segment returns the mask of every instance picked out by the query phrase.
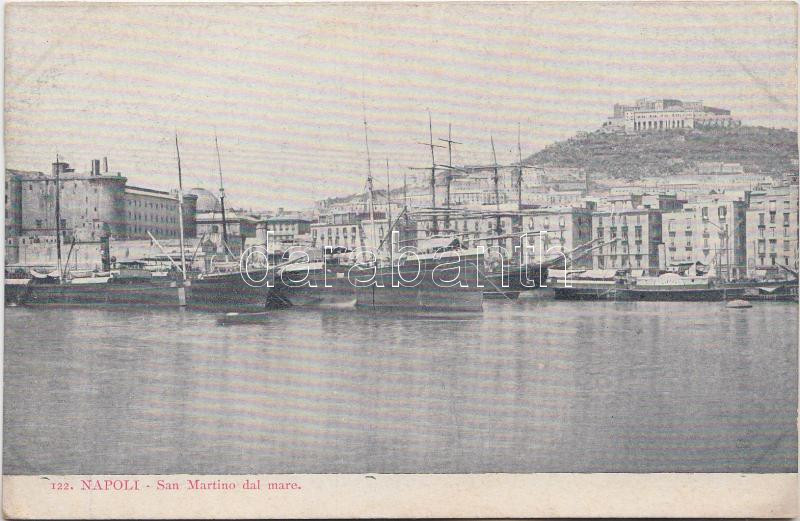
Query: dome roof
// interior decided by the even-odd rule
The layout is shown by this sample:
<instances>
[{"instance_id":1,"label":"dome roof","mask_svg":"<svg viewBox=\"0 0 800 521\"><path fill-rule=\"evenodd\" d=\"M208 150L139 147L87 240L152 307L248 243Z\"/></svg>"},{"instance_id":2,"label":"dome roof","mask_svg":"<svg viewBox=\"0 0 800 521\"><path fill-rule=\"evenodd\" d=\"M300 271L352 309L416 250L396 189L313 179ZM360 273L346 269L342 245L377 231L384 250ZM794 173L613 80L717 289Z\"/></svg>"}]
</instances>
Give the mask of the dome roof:
<instances>
[{"instance_id":1,"label":"dome roof","mask_svg":"<svg viewBox=\"0 0 800 521\"><path fill-rule=\"evenodd\" d=\"M198 196L197 197L197 202L196 211L199 213L212 212L216 212L221 210L220 204L218 198L211 192L203 188L192 188L186 193Z\"/></svg>"}]
</instances>

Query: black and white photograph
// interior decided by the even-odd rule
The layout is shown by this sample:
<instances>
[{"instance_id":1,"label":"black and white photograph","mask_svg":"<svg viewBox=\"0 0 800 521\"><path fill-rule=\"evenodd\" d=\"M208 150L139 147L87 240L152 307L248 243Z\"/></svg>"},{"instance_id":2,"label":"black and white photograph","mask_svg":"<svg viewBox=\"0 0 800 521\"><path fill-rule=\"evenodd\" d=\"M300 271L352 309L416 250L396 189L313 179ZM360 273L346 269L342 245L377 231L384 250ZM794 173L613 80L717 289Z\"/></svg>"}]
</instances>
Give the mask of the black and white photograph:
<instances>
[{"instance_id":1,"label":"black and white photograph","mask_svg":"<svg viewBox=\"0 0 800 521\"><path fill-rule=\"evenodd\" d=\"M5 195L2 473L4 515L10 518L440 517L624 515L797 516L798 426L798 267L797 3L780 2L156 3L5 3L4 91ZM680 479L729 480L720 493ZM652 483L639 503L625 503L623 489L636 496L639 483ZM625 487L605 485L604 479L627 479Z\"/></svg>"}]
</instances>

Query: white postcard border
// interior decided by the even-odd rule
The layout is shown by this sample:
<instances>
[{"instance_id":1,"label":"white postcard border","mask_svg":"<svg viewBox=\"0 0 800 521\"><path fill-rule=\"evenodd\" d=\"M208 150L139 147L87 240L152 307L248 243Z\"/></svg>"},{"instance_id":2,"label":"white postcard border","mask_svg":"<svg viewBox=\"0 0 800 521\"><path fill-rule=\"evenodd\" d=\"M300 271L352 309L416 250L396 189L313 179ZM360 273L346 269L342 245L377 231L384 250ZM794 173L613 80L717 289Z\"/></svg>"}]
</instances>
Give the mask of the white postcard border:
<instances>
[{"instance_id":1,"label":"white postcard border","mask_svg":"<svg viewBox=\"0 0 800 521\"><path fill-rule=\"evenodd\" d=\"M214 519L238 518L461 517L757 517L778 518L795 517L798 513L798 474L735 474L372 474L194 475L3 476L3 511L6 518L54 518L69 519L130 518L151 519L172 517ZM159 479L164 483L179 482L180 490L158 489ZM214 489L214 483L236 483L234 490ZM189 480L203 482L212 488L190 489ZM260 489L246 490L241 487L246 479Z\"/></svg>"}]
</instances>

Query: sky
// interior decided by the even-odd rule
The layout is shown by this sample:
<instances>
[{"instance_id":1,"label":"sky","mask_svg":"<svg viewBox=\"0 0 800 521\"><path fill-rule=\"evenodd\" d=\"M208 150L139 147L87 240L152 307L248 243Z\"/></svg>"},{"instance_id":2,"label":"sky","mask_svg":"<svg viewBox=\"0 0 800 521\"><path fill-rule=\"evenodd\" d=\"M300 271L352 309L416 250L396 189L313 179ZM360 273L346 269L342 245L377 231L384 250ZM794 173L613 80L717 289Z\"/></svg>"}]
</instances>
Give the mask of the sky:
<instances>
[{"instance_id":1,"label":"sky","mask_svg":"<svg viewBox=\"0 0 800 521\"><path fill-rule=\"evenodd\" d=\"M174 134L179 135L185 189L200 186L215 191L219 183L214 135L218 136L227 200L230 206L264 209L309 207L317 199L363 191L368 169L364 121L366 115L371 169L378 187L401 187L404 175L430 163L428 111L431 115L434 139L445 138L452 124L453 163L491 163L491 137L500 163L516 160L518 128L524 156L580 130L594 130L610 115L614 103L629 103L643 97L703 100L706 105L728 108L746 124L797 129L797 6L791 3L551 3L307 4L225 5L9 4L5 13L5 155L7 168L48 171L57 153L80 171L88 170L91 159L108 156L111 171L120 171L134 185L166 190L178 186ZM437 162L446 163L446 150L436 149Z\"/></svg>"}]
</instances>

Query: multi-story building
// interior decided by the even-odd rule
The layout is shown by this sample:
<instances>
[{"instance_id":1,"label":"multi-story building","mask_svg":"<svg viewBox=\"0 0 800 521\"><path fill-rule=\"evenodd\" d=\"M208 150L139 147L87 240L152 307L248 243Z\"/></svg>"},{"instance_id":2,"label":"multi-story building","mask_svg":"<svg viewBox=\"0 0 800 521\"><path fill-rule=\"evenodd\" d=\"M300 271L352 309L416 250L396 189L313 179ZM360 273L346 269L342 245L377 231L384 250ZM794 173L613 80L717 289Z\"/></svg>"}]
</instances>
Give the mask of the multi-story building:
<instances>
[{"instance_id":1,"label":"multi-story building","mask_svg":"<svg viewBox=\"0 0 800 521\"><path fill-rule=\"evenodd\" d=\"M735 279L744 277L746 270L745 233L745 213L747 206L747 194L743 197L720 194L706 196L684 205L681 210L663 213L663 263L666 268L682 264L699 262L711 268L712 273L720 277Z\"/></svg>"},{"instance_id":2,"label":"multi-story building","mask_svg":"<svg viewBox=\"0 0 800 521\"><path fill-rule=\"evenodd\" d=\"M746 252L747 276L751 278L764 277L779 277L786 274L778 265L784 266L796 271L798 267L798 186L786 186L765 191L751 193L749 207L746 212Z\"/></svg>"},{"instance_id":3,"label":"multi-story building","mask_svg":"<svg viewBox=\"0 0 800 521\"><path fill-rule=\"evenodd\" d=\"M270 233L270 240L280 243L290 244L294 242L302 236L307 236L311 230L311 221L300 216L287 214L268 218L258 225L266 238L266 233Z\"/></svg>"},{"instance_id":4,"label":"multi-story building","mask_svg":"<svg viewBox=\"0 0 800 521\"><path fill-rule=\"evenodd\" d=\"M124 232L120 235L130 239L149 238L149 233L158 238L178 238L180 233L178 204L176 192L168 192L132 186L125 186L123 196L126 213L123 217L125 223ZM183 216L184 232L184 237L195 237L197 232L196 223L196 196L189 194L184 194Z\"/></svg>"},{"instance_id":5,"label":"multi-story building","mask_svg":"<svg viewBox=\"0 0 800 521\"><path fill-rule=\"evenodd\" d=\"M225 212L224 230L227 235L227 244L223 245L223 221L221 201L211 192L202 188L192 188L188 193L197 197L196 210L196 234L203 238L204 249L209 252L214 251L219 254L229 254L238 255L243 251L248 240L254 240L257 235L257 225L261 220L258 216L252 215L243 210L239 210L228 207Z\"/></svg>"},{"instance_id":6,"label":"multi-story building","mask_svg":"<svg viewBox=\"0 0 800 521\"><path fill-rule=\"evenodd\" d=\"M18 235L33 236L55 236L56 173L60 180L59 208L61 230L67 235L94 223L90 228L98 228L97 223L101 223L104 231L116 239L137 238L148 238L148 231L158 238L178 238L180 225L178 215L177 194L127 185L127 179L119 173L100 172L98 160L94 160L92 172L85 174L78 174L64 162L53 163L53 175L46 175L40 172L24 173L7 169L6 179L9 184L9 200L19 203L13 213L19 218ZM191 238L195 235L195 214L196 196L187 193L184 197L184 235Z\"/></svg>"},{"instance_id":7,"label":"multi-story building","mask_svg":"<svg viewBox=\"0 0 800 521\"><path fill-rule=\"evenodd\" d=\"M719 126L723 127L740 125L739 121L732 118L729 110L713 107L705 106L702 101L683 101L675 99L650 99L644 98L639 100L633 105L615 104L613 114L604 126L615 128L623 128L628 133L635 133L690 128Z\"/></svg>"},{"instance_id":8,"label":"multi-story building","mask_svg":"<svg viewBox=\"0 0 800 521\"><path fill-rule=\"evenodd\" d=\"M525 253L525 262L540 258L548 258L559 252L568 256L578 248L592 241L592 209L584 207L558 207L542 208L523 212L521 217L522 231L527 233L528 246ZM581 256L576 254L571 265L575 268L592 268L592 258L590 254ZM539 247L544 251L536 251Z\"/></svg>"},{"instance_id":9,"label":"multi-story building","mask_svg":"<svg viewBox=\"0 0 800 521\"><path fill-rule=\"evenodd\" d=\"M615 269L644 270L651 274L659 269L659 246L662 241L662 210L640 207L624 207L617 210L601 210L593 213L592 218L593 238L604 244L594 250L592 256L592 266L596 269Z\"/></svg>"},{"instance_id":10,"label":"multi-story building","mask_svg":"<svg viewBox=\"0 0 800 521\"><path fill-rule=\"evenodd\" d=\"M605 211L619 212L623 210L636 208L655 209L666 211L680 209L685 202L674 194L657 193L637 192L629 188L627 190L619 191L615 190L611 193L597 198L596 203L598 209Z\"/></svg>"},{"instance_id":11,"label":"multi-story building","mask_svg":"<svg viewBox=\"0 0 800 521\"><path fill-rule=\"evenodd\" d=\"M60 228L63 242L74 240L79 242L96 241L107 234L112 240L149 239L151 234L158 239L178 238L180 227L177 194L127 185L127 179L119 173L109 173L106 166L101 173L99 160L93 160L91 172L79 174L65 162L59 161L52 164L52 174L6 169L6 263L16 262L20 245L55 242L56 230ZM183 198L184 237L194 237L196 232L195 219L197 196L187 193ZM60 223L56 223L56 184L60 187L58 196Z\"/></svg>"},{"instance_id":12,"label":"multi-story building","mask_svg":"<svg viewBox=\"0 0 800 521\"><path fill-rule=\"evenodd\" d=\"M5 257L6 263L14 263L18 261L19 256L18 243L18 239L21 234L22 224L22 202L21 179L27 176L35 174L34 172L24 172L13 170L6 170L5 187Z\"/></svg>"},{"instance_id":13,"label":"multi-story building","mask_svg":"<svg viewBox=\"0 0 800 521\"><path fill-rule=\"evenodd\" d=\"M624 116L624 124L626 132L632 133L637 132L689 128L694 128L694 111L675 110L645 111L634 110L632 111L627 111Z\"/></svg>"},{"instance_id":14,"label":"multi-story building","mask_svg":"<svg viewBox=\"0 0 800 521\"><path fill-rule=\"evenodd\" d=\"M368 214L361 212L338 212L322 215L320 222L310 224L311 242L312 246L330 251L338 249L352 251L359 249L375 250L381 243L388 233L389 227L388 219L381 213L375 213L374 225ZM401 227L397 227L398 232L401 232Z\"/></svg>"}]
</instances>

